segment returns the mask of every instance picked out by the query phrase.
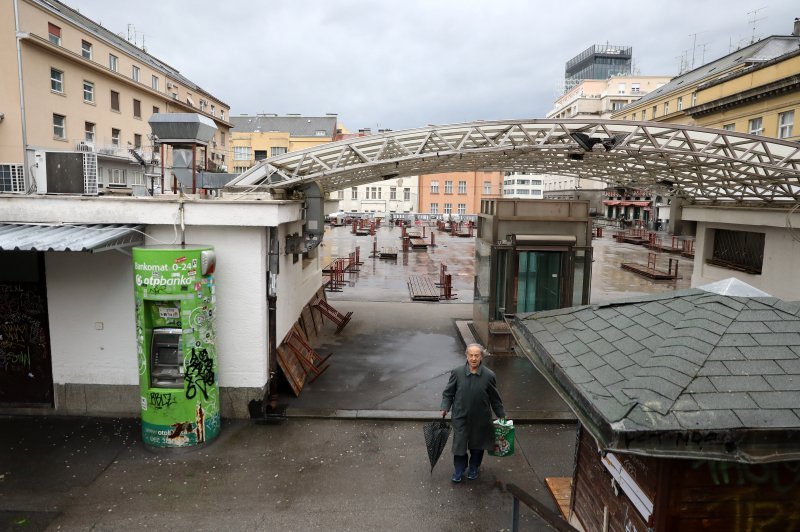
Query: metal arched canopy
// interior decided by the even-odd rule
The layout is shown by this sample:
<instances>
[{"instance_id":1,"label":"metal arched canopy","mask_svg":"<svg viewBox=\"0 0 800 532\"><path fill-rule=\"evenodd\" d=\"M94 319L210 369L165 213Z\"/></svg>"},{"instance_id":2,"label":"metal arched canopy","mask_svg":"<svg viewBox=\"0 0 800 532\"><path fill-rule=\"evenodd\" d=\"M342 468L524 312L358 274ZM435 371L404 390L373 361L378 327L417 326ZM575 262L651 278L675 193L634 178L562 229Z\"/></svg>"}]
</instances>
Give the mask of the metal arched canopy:
<instances>
[{"instance_id":1,"label":"metal arched canopy","mask_svg":"<svg viewBox=\"0 0 800 532\"><path fill-rule=\"evenodd\" d=\"M787 203L800 201L800 144L754 135L677 124L596 119L574 120L536 120L486 121L405 130L349 139L266 159L228 183L229 186L263 186L276 189L293 189L310 180L316 181L326 192L334 191L391 178L460 171L520 171L525 173L562 175L604 181L613 186L656 189L697 202Z\"/></svg>"}]
</instances>

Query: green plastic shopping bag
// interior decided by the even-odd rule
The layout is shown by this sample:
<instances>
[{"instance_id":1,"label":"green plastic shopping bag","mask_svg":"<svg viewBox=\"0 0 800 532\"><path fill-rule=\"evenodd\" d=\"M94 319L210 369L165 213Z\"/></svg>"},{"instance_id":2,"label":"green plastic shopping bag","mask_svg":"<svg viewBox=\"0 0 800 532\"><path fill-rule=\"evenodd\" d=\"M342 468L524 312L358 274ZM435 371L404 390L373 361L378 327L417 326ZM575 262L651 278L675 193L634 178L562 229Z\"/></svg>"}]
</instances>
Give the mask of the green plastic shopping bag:
<instances>
[{"instance_id":1,"label":"green plastic shopping bag","mask_svg":"<svg viewBox=\"0 0 800 532\"><path fill-rule=\"evenodd\" d=\"M503 419L495 419L493 423L495 434L494 449L488 452L493 456L504 457L513 455L515 444L515 432L513 420Z\"/></svg>"}]
</instances>

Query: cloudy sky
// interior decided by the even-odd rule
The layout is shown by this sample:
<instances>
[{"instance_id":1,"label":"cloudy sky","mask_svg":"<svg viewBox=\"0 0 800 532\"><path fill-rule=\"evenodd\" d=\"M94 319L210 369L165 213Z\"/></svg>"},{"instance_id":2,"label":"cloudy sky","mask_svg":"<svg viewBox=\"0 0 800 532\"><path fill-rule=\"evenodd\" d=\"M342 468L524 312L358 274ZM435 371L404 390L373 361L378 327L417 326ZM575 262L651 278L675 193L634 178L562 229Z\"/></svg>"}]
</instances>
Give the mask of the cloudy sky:
<instances>
[{"instance_id":1,"label":"cloudy sky","mask_svg":"<svg viewBox=\"0 0 800 532\"><path fill-rule=\"evenodd\" d=\"M103 0L63 0L119 35L134 34L137 43L231 106L231 114L271 113L317 115L338 112L340 122L353 131L362 127L401 129L482 119L541 118L550 109L564 77L564 62L593 44L632 45L635 70L644 75L678 75L682 62L698 65L721 56L760 37L791 34L794 18L800 16L797 0L646 0L638 2L499 0L135 0L124 0L137 8L121 9L122 2Z\"/></svg>"}]
</instances>

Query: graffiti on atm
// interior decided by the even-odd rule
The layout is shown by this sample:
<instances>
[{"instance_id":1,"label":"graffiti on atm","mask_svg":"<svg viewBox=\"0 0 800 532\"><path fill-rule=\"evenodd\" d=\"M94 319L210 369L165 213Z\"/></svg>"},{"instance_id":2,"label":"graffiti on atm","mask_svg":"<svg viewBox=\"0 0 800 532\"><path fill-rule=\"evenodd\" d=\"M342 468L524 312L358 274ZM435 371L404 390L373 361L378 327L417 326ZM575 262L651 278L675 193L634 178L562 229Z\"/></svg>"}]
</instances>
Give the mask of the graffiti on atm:
<instances>
[{"instance_id":1,"label":"graffiti on atm","mask_svg":"<svg viewBox=\"0 0 800 532\"><path fill-rule=\"evenodd\" d=\"M206 348L198 349L192 346L192 353L189 361L186 365L186 372L184 378L187 382L186 391L186 399L193 399L197 394L198 389L202 392L204 399L208 401L208 387L214 384L215 375L213 361Z\"/></svg>"},{"instance_id":2,"label":"graffiti on atm","mask_svg":"<svg viewBox=\"0 0 800 532\"><path fill-rule=\"evenodd\" d=\"M177 404L177 400L172 393L151 392L149 402L150 406L156 409L166 409L176 404Z\"/></svg>"}]
</instances>

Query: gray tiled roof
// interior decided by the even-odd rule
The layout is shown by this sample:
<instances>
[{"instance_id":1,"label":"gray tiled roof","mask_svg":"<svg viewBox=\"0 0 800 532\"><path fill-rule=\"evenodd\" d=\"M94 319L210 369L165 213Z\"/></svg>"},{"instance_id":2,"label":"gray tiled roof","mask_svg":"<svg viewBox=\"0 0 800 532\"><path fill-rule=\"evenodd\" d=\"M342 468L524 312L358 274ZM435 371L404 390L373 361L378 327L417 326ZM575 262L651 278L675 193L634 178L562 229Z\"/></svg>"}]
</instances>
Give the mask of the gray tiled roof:
<instances>
[{"instance_id":1,"label":"gray tiled roof","mask_svg":"<svg viewBox=\"0 0 800 532\"><path fill-rule=\"evenodd\" d=\"M230 117L234 132L267 132L272 131L289 133L291 137L316 137L332 139L335 133L337 121L337 116L314 117L306 116L286 116L243 115ZM317 131L324 131L325 135L317 135Z\"/></svg>"},{"instance_id":2,"label":"gray tiled roof","mask_svg":"<svg viewBox=\"0 0 800 532\"><path fill-rule=\"evenodd\" d=\"M673 456L688 454L718 453L729 459L752 461L800 453L800 305L766 297L753 298L721 295L695 289L612 303L517 315L511 325L521 348L570 403L582 420L608 448ZM705 440L702 445L682 448L662 434L675 431L726 434L716 443ZM774 429L775 441L771 443L765 429ZM758 444L753 444L754 431L758 430ZM645 435L661 434L656 440Z\"/></svg>"}]
</instances>

